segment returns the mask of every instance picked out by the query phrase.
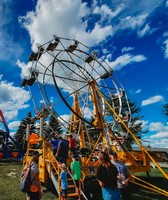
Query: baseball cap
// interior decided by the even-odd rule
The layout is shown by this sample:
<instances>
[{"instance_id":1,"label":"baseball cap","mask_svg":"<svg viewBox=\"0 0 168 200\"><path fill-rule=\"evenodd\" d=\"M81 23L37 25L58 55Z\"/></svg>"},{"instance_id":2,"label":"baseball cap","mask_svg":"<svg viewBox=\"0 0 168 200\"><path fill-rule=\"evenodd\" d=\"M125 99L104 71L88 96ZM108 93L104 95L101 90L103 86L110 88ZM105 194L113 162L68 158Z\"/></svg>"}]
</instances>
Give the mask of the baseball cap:
<instances>
[{"instance_id":1,"label":"baseball cap","mask_svg":"<svg viewBox=\"0 0 168 200\"><path fill-rule=\"evenodd\" d=\"M76 154L72 154L72 158L78 158L78 155Z\"/></svg>"}]
</instances>

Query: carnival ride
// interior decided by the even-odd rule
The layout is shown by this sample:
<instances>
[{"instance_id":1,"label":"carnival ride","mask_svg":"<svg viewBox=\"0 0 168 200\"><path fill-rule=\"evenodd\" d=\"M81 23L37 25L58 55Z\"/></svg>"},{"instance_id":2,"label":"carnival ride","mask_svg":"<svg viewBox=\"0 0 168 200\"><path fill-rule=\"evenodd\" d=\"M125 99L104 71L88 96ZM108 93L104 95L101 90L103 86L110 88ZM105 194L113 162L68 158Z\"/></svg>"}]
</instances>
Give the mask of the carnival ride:
<instances>
[{"instance_id":1,"label":"carnival ride","mask_svg":"<svg viewBox=\"0 0 168 200\"><path fill-rule=\"evenodd\" d=\"M59 120L67 135L72 133L78 144L78 152L81 157L82 171L82 177L81 181L82 185L81 190L84 199L85 187L92 179L96 185L95 176L96 170L98 163L97 153L104 149L112 149L117 152L118 156L128 167L131 172L150 172L150 162L152 161L167 180L168 176L160 166L154 159L131 130L132 123L131 118L131 110L127 96L125 91L112 68L108 65L108 61L103 54L101 58L101 51L98 58L98 51L93 51L85 45L78 41L66 38L58 37L54 35L52 40L42 45L37 44L38 51L36 53L32 52L29 58L32 65L29 69L30 74L22 82L21 87L28 86L32 99L36 114L35 120L40 119L40 136L39 141L41 148L37 149L42 154L39 165L41 182L45 183L50 177L59 195L60 180L59 179L60 167L51 150L43 136L44 130L44 122L49 115L53 115ZM168 196L168 192L161 189L134 176L132 182L159 193ZM134 141L141 148L139 153L135 152L131 149L127 149L124 144L128 137L132 137ZM24 164L30 160L32 150L28 142L28 148L24 160ZM75 196L75 191L71 189L75 187L72 182L69 186L71 190L67 196ZM42 110L38 110L39 101L42 101L44 106ZM32 91L39 92L37 100ZM30 132L29 124L27 132L27 139ZM72 159L69 156L68 166ZM64 118L69 116L67 120ZM71 178L70 172L68 173Z\"/></svg>"},{"instance_id":2,"label":"carnival ride","mask_svg":"<svg viewBox=\"0 0 168 200\"><path fill-rule=\"evenodd\" d=\"M1 110L0 111L0 159L18 159L18 160L22 159L24 155L24 151L22 147L20 147L20 146L17 142L10 134L10 132L5 119L3 114Z\"/></svg>"}]
</instances>

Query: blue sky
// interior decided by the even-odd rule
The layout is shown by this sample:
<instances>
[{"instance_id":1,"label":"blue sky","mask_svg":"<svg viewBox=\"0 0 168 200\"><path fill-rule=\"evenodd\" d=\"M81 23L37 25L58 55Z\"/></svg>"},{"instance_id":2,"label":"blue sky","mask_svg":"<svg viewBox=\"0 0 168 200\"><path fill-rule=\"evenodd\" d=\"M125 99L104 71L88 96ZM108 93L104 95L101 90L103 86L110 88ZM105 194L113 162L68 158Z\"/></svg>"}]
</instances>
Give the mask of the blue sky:
<instances>
[{"instance_id":1,"label":"blue sky","mask_svg":"<svg viewBox=\"0 0 168 200\"><path fill-rule=\"evenodd\" d=\"M133 102L137 102L137 107L141 108L140 114L143 118L144 129L149 130L149 133L144 136L144 139L150 141L150 145L154 147L167 147L168 139L168 126L167 119L161 112L164 104L168 102L168 83L167 79L168 69L168 0L144 0L140 1L128 0L119 1L119 0L106 1L96 0L91 1L71 0L33 0L25 1L19 0L15 1L11 0L0 0L0 38L1 36L0 45L1 49L0 54L0 108L4 114L11 132L16 130L22 118L24 118L29 111L34 111L28 90L20 87L23 77L27 75L31 63L27 63L31 51L37 51L36 43L43 44L52 39L53 34L63 37L76 39L85 44L91 48L101 49L101 53L106 59L109 65L113 68L126 91L128 98ZM33 96L36 96L36 92L34 92ZM65 110L65 116L67 115Z\"/></svg>"}]
</instances>

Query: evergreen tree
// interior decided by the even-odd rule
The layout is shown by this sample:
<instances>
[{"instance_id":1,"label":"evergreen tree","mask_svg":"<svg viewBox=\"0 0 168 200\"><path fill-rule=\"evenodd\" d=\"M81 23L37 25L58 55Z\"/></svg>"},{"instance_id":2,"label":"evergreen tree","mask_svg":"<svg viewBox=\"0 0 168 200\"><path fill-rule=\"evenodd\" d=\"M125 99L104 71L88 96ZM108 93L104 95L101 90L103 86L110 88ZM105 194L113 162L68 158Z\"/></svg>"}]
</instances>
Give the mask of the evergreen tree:
<instances>
[{"instance_id":1,"label":"evergreen tree","mask_svg":"<svg viewBox=\"0 0 168 200\"><path fill-rule=\"evenodd\" d=\"M137 114L142 110L139 108L137 108L135 101L134 103L129 100L127 101L128 100L124 97L122 97L122 101L121 118L127 126L136 137L140 139L142 134L147 133L142 131L142 123L141 119L144 117ZM113 116L112 129L117 137L123 137L125 140L123 145L127 150L131 150L132 149L132 145L134 142L134 140L131 135L126 129L123 124L119 121L109 108L107 108L107 115L109 115ZM111 105L115 107L115 110L118 114L119 110L119 101L117 98L113 104L109 102L112 100L108 101ZM124 121L123 119L124 117Z\"/></svg>"},{"instance_id":2,"label":"evergreen tree","mask_svg":"<svg viewBox=\"0 0 168 200\"><path fill-rule=\"evenodd\" d=\"M24 146L24 144L26 137L27 124L30 123L30 132L35 132L35 129L34 122L31 123L31 119L32 115L30 111L27 115L27 117L23 119L22 120L19 126L17 131L14 136L14 138L18 144L22 147Z\"/></svg>"},{"instance_id":3,"label":"evergreen tree","mask_svg":"<svg viewBox=\"0 0 168 200\"><path fill-rule=\"evenodd\" d=\"M48 129L46 125L45 130L46 128L45 132L45 136L48 140L52 138L53 136L57 136L61 134L62 134L63 131L60 123L56 116L52 114L52 116L51 114L49 120L48 125Z\"/></svg>"},{"instance_id":4,"label":"evergreen tree","mask_svg":"<svg viewBox=\"0 0 168 200\"><path fill-rule=\"evenodd\" d=\"M162 111L164 115L166 115L168 118L168 104L165 104L163 107Z\"/></svg>"}]
</instances>

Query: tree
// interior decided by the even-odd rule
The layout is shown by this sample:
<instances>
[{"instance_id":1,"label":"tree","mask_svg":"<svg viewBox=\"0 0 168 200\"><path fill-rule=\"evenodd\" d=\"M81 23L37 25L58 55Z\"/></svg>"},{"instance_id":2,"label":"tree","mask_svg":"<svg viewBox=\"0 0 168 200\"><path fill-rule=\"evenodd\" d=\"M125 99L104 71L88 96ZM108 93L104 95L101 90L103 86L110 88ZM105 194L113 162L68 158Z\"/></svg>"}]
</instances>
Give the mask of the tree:
<instances>
[{"instance_id":1,"label":"tree","mask_svg":"<svg viewBox=\"0 0 168 200\"><path fill-rule=\"evenodd\" d=\"M26 136L27 124L30 123L30 132L35 132L36 129L34 125L34 122L31 122L31 119L32 115L30 111L27 115L27 117L23 119L22 120L19 126L17 131L14 136L14 138L19 145L23 147L25 142Z\"/></svg>"},{"instance_id":2,"label":"tree","mask_svg":"<svg viewBox=\"0 0 168 200\"><path fill-rule=\"evenodd\" d=\"M141 119L144 117L137 114L142 110L139 107L138 109L135 102L131 102L128 98L128 101L124 95L119 101L119 98L115 99L115 101L108 100L108 102L112 105L116 112L119 113L119 115L119 116L124 122L131 131L136 137L140 139L142 134L146 133L148 131L144 132L142 130L142 123ZM132 144L135 142L133 138L130 133L129 133L121 122L109 108L107 108L107 115L109 115L113 116L112 129L117 137L123 137L124 139L124 144L123 142L124 147L128 150L131 150L132 148ZM122 105L119 105L119 103L121 104L122 101ZM119 112L119 108L120 109L120 113Z\"/></svg>"},{"instance_id":3,"label":"tree","mask_svg":"<svg viewBox=\"0 0 168 200\"><path fill-rule=\"evenodd\" d=\"M45 131L45 139L46 137L48 141L49 140L54 136L57 136L61 134L62 134L63 131L60 123L58 119L55 115L51 114L49 120L48 125L48 129L46 126Z\"/></svg>"},{"instance_id":4,"label":"tree","mask_svg":"<svg viewBox=\"0 0 168 200\"><path fill-rule=\"evenodd\" d=\"M166 115L168 118L168 104L165 104L163 107L162 111L164 115Z\"/></svg>"}]
</instances>

